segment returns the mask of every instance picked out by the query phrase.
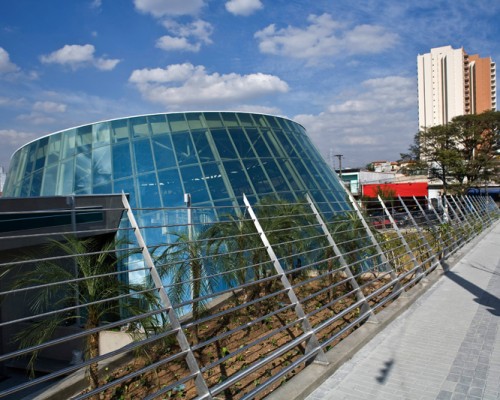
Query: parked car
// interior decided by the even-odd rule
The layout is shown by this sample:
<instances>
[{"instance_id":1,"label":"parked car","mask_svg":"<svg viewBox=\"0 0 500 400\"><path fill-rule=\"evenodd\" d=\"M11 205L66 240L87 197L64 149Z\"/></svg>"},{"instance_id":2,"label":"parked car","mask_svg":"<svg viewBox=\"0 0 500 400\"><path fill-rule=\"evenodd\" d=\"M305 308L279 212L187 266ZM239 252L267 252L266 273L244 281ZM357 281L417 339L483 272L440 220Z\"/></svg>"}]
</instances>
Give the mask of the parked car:
<instances>
[{"instance_id":1,"label":"parked car","mask_svg":"<svg viewBox=\"0 0 500 400\"><path fill-rule=\"evenodd\" d=\"M371 219L371 223L374 228L379 229L387 228L391 228L392 225L390 220L388 217L380 216L376 216Z\"/></svg>"}]
</instances>

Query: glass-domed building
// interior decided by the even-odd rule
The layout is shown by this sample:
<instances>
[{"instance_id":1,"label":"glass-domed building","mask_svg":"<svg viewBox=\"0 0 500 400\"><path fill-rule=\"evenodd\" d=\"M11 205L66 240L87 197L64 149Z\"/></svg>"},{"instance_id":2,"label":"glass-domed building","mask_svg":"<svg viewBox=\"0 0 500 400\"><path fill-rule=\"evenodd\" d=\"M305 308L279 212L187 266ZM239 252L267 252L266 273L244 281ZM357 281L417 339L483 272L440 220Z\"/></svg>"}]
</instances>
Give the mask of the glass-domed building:
<instances>
[{"instance_id":1,"label":"glass-domed building","mask_svg":"<svg viewBox=\"0 0 500 400\"><path fill-rule=\"evenodd\" d=\"M190 193L193 207L241 206L243 193L254 203L267 196L275 196L293 201L308 193L320 207L349 208L345 202L345 191L337 178L316 150L301 125L286 118L263 114L236 112L186 112L145 115L99 122L53 133L29 143L17 150L13 156L4 190L4 196L19 197L121 193L129 193L132 207L143 208L177 207L184 205L184 193Z\"/></svg>"},{"instance_id":2,"label":"glass-domed building","mask_svg":"<svg viewBox=\"0 0 500 400\"><path fill-rule=\"evenodd\" d=\"M294 202L309 194L318 208L329 214L341 210L350 210L344 187L313 145L301 125L286 118L263 114L236 112L187 112L145 115L98 122L53 133L26 144L14 153L4 189L4 197L77 196L127 193L139 226L149 227L142 232L147 244L151 246L165 244L169 232L166 227L184 230L189 219L194 224L205 224L220 220L229 213L237 212L243 204L243 194L253 204L270 197ZM131 281L141 281L144 271L128 273ZM140 254L129 257L128 266L135 260L141 264ZM185 194L190 194L191 202L189 211L185 204Z\"/></svg>"}]
</instances>

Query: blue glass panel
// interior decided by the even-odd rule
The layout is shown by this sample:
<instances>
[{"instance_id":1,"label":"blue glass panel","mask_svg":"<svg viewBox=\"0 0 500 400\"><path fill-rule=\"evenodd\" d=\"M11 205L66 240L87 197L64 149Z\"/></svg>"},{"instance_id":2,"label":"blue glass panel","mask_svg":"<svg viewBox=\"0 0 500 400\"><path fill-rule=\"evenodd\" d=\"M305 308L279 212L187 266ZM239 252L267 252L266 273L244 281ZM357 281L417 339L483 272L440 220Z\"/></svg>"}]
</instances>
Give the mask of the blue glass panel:
<instances>
[{"instance_id":1,"label":"blue glass panel","mask_svg":"<svg viewBox=\"0 0 500 400\"><path fill-rule=\"evenodd\" d=\"M272 116L267 115L265 117L267 121L268 125L275 129L280 129L280 127L278 123L277 123L275 118Z\"/></svg>"},{"instance_id":2,"label":"blue glass panel","mask_svg":"<svg viewBox=\"0 0 500 400\"><path fill-rule=\"evenodd\" d=\"M239 124L235 113L225 112L221 112L221 115L224 122L224 125L227 127L235 127L239 126Z\"/></svg>"},{"instance_id":3,"label":"blue glass panel","mask_svg":"<svg viewBox=\"0 0 500 400\"><path fill-rule=\"evenodd\" d=\"M158 177L160 189L164 207L172 207L182 205L184 204L184 194L179 174L177 169L171 169L167 170L158 172Z\"/></svg>"},{"instance_id":4,"label":"blue glass panel","mask_svg":"<svg viewBox=\"0 0 500 400\"><path fill-rule=\"evenodd\" d=\"M322 174L319 172L317 167L319 163L317 162L313 162L309 159L304 159L303 161L305 165L306 165L320 187L323 188L329 187L329 183L328 185L324 180L323 181ZM331 189L336 189L332 187Z\"/></svg>"},{"instance_id":5,"label":"blue glass panel","mask_svg":"<svg viewBox=\"0 0 500 400\"><path fill-rule=\"evenodd\" d=\"M213 200L229 198L228 192L220 171L218 165L214 163L203 163L202 166L205 176L209 190Z\"/></svg>"},{"instance_id":6,"label":"blue glass panel","mask_svg":"<svg viewBox=\"0 0 500 400\"><path fill-rule=\"evenodd\" d=\"M299 160L293 164L302 180L310 191L311 190L321 189L317 184L313 178L311 174L305 167L302 161L305 161L303 160Z\"/></svg>"},{"instance_id":7,"label":"blue glass panel","mask_svg":"<svg viewBox=\"0 0 500 400\"><path fill-rule=\"evenodd\" d=\"M131 166L132 165L129 144L127 141L122 143L112 145L113 165L113 178L118 179L128 177L132 175L132 171Z\"/></svg>"},{"instance_id":8,"label":"blue glass panel","mask_svg":"<svg viewBox=\"0 0 500 400\"><path fill-rule=\"evenodd\" d=\"M221 119L220 114L216 112L205 112L204 115L206 121L209 128L220 128L224 126Z\"/></svg>"},{"instance_id":9,"label":"blue glass panel","mask_svg":"<svg viewBox=\"0 0 500 400\"><path fill-rule=\"evenodd\" d=\"M200 203L205 202L210 200L207 189L205 180L203 176L200 168L197 164L193 166L180 168L180 172L183 180L185 193L191 194L191 198L193 203Z\"/></svg>"},{"instance_id":10,"label":"blue glass panel","mask_svg":"<svg viewBox=\"0 0 500 400\"><path fill-rule=\"evenodd\" d=\"M45 169L44 175L43 178L43 186L41 191L41 195L44 196L51 196L55 195L55 191L56 187L58 166L54 165Z\"/></svg>"},{"instance_id":11,"label":"blue glass panel","mask_svg":"<svg viewBox=\"0 0 500 400\"><path fill-rule=\"evenodd\" d=\"M25 174L27 175L31 173L35 164L35 160L37 145L38 147L38 142L34 142L28 145L27 146L28 150L27 151L27 158Z\"/></svg>"},{"instance_id":12,"label":"blue glass panel","mask_svg":"<svg viewBox=\"0 0 500 400\"><path fill-rule=\"evenodd\" d=\"M232 144L230 139L226 130L218 129L211 129L211 133L221 159L237 159L238 157L233 145Z\"/></svg>"},{"instance_id":13,"label":"blue glass panel","mask_svg":"<svg viewBox=\"0 0 500 400\"><path fill-rule=\"evenodd\" d=\"M252 144L259 157L264 158L271 157L271 153L266 145L257 129L249 128L247 128L246 131L250 141Z\"/></svg>"},{"instance_id":14,"label":"blue glass panel","mask_svg":"<svg viewBox=\"0 0 500 400\"><path fill-rule=\"evenodd\" d=\"M34 170L37 170L41 168L45 165L45 161L47 152L48 142L48 137L46 137L39 140L38 146L36 154L36 158L35 163Z\"/></svg>"},{"instance_id":15,"label":"blue glass panel","mask_svg":"<svg viewBox=\"0 0 500 400\"><path fill-rule=\"evenodd\" d=\"M91 163L90 154L86 153L81 153L76 155L75 172L75 183L74 187L75 193L82 194L90 194L91 186Z\"/></svg>"},{"instance_id":16,"label":"blue glass panel","mask_svg":"<svg viewBox=\"0 0 500 400\"><path fill-rule=\"evenodd\" d=\"M78 149L82 148L87 149L92 143L92 125L88 125L77 128L76 137L76 144Z\"/></svg>"},{"instance_id":17,"label":"blue glass panel","mask_svg":"<svg viewBox=\"0 0 500 400\"><path fill-rule=\"evenodd\" d=\"M153 135L155 135L169 133L170 131L168 124L167 124L165 115L161 114L163 115L153 115L148 117L148 119Z\"/></svg>"},{"instance_id":18,"label":"blue glass panel","mask_svg":"<svg viewBox=\"0 0 500 400\"><path fill-rule=\"evenodd\" d=\"M232 128L228 130L231 137L239 155L242 158L255 158L255 154L252 149L249 143L244 131L240 128Z\"/></svg>"},{"instance_id":19,"label":"blue glass panel","mask_svg":"<svg viewBox=\"0 0 500 400\"><path fill-rule=\"evenodd\" d=\"M98 148L93 150L92 170L93 178L93 185L95 186L110 182L111 178L111 170L112 172L111 163L111 154L110 145Z\"/></svg>"},{"instance_id":20,"label":"blue glass panel","mask_svg":"<svg viewBox=\"0 0 500 400\"><path fill-rule=\"evenodd\" d=\"M72 194L74 190L74 159L70 158L60 164L60 168L56 190L56 195L65 195Z\"/></svg>"},{"instance_id":21,"label":"blue glass panel","mask_svg":"<svg viewBox=\"0 0 500 400\"><path fill-rule=\"evenodd\" d=\"M109 122L105 122L96 124L92 125L93 148L99 147L105 145L109 145L111 141L111 137L110 126Z\"/></svg>"},{"instance_id":22,"label":"blue glass panel","mask_svg":"<svg viewBox=\"0 0 500 400\"><path fill-rule=\"evenodd\" d=\"M304 186L299 179L295 173L292 169L293 167L293 163L290 159L286 159L282 164L281 162L281 167L284 174L290 185L294 191L304 187Z\"/></svg>"},{"instance_id":23,"label":"blue glass panel","mask_svg":"<svg viewBox=\"0 0 500 400\"><path fill-rule=\"evenodd\" d=\"M280 143L284 150L287 155L292 158L296 158L300 157L298 155L293 148L288 139L289 135L281 134L277 133L275 136Z\"/></svg>"},{"instance_id":24,"label":"blue glass panel","mask_svg":"<svg viewBox=\"0 0 500 400\"><path fill-rule=\"evenodd\" d=\"M75 152L76 147L75 140L76 131L73 129L61 133L62 137L63 144L62 147L62 158L65 159L71 157L73 157Z\"/></svg>"},{"instance_id":25,"label":"blue glass panel","mask_svg":"<svg viewBox=\"0 0 500 400\"><path fill-rule=\"evenodd\" d=\"M146 117L144 116L142 117L135 117L130 119L130 125L133 137L137 138L144 137L148 137L149 135L149 128Z\"/></svg>"},{"instance_id":26,"label":"blue glass panel","mask_svg":"<svg viewBox=\"0 0 500 400\"><path fill-rule=\"evenodd\" d=\"M257 160L252 160L244 159L243 163L246 169L248 175L257 193L260 195L267 193L273 192L273 190L269 182L269 181Z\"/></svg>"},{"instance_id":27,"label":"blue glass panel","mask_svg":"<svg viewBox=\"0 0 500 400\"><path fill-rule=\"evenodd\" d=\"M32 197L36 197L40 196L43 173L43 170L39 170L35 172L34 171L32 178L30 191L29 196Z\"/></svg>"},{"instance_id":28,"label":"blue glass panel","mask_svg":"<svg viewBox=\"0 0 500 400\"><path fill-rule=\"evenodd\" d=\"M227 176L230 182L234 192L237 197L240 197L244 194L248 195L253 193L252 187L250 185L247 177L239 161L228 161L223 163Z\"/></svg>"},{"instance_id":29,"label":"blue glass panel","mask_svg":"<svg viewBox=\"0 0 500 400\"><path fill-rule=\"evenodd\" d=\"M254 118L256 121L258 125L258 126L263 127L269 127L265 116L264 115L260 115L254 114Z\"/></svg>"},{"instance_id":30,"label":"blue glass panel","mask_svg":"<svg viewBox=\"0 0 500 400\"><path fill-rule=\"evenodd\" d=\"M214 161L215 159L210 146L207 139L207 131L196 131L191 133L192 135L198 157L201 163L206 162Z\"/></svg>"},{"instance_id":31,"label":"blue glass panel","mask_svg":"<svg viewBox=\"0 0 500 400\"><path fill-rule=\"evenodd\" d=\"M119 120L111 121L111 130L113 142L118 142L122 141L129 140L129 135L128 120L126 119L121 119Z\"/></svg>"},{"instance_id":32,"label":"blue glass panel","mask_svg":"<svg viewBox=\"0 0 500 400\"><path fill-rule=\"evenodd\" d=\"M125 194L129 194L129 202L132 207L138 207L136 199L136 194L134 186L134 181L131 179L126 179L122 180L117 180L113 182L113 193L122 193L122 190Z\"/></svg>"},{"instance_id":33,"label":"blue glass panel","mask_svg":"<svg viewBox=\"0 0 500 400\"><path fill-rule=\"evenodd\" d=\"M196 152L195 154L194 148L189 132L185 131L186 132L178 132L172 134L172 140L174 145L175 151L179 165L184 165L188 164L197 163Z\"/></svg>"},{"instance_id":34,"label":"blue glass panel","mask_svg":"<svg viewBox=\"0 0 500 400\"><path fill-rule=\"evenodd\" d=\"M172 133L175 132L179 132L186 131L188 130L188 126L184 116L184 114L168 114L167 117L170 127Z\"/></svg>"},{"instance_id":35,"label":"blue glass panel","mask_svg":"<svg viewBox=\"0 0 500 400\"><path fill-rule=\"evenodd\" d=\"M7 176L7 180L6 184L7 188L11 184L19 185L20 182L24 179L25 175L25 170L27 162L28 151L28 147L25 146L14 154L12 167Z\"/></svg>"},{"instance_id":36,"label":"blue glass panel","mask_svg":"<svg viewBox=\"0 0 500 400\"><path fill-rule=\"evenodd\" d=\"M137 173L149 172L154 170L154 165L151 148L150 139L141 139L133 142L135 157L135 162Z\"/></svg>"},{"instance_id":37,"label":"blue glass panel","mask_svg":"<svg viewBox=\"0 0 500 400\"><path fill-rule=\"evenodd\" d=\"M262 162L270 179L272 184L276 191L289 191L290 189L283 177L283 175L279 169L277 164L275 160L269 159Z\"/></svg>"},{"instance_id":38,"label":"blue glass panel","mask_svg":"<svg viewBox=\"0 0 500 400\"><path fill-rule=\"evenodd\" d=\"M261 129L261 133L264 139L268 146L271 150L275 157L285 157L288 155L285 155L279 146L279 144L275 136L275 133L267 129Z\"/></svg>"},{"instance_id":39,"label":"blue glass panel","mask_svg":"<svg viewBox=\"0 0 500 400\"><path fill-rule=\"evenodd\" d=\"M152 142L156 165L158 170L174 167L176 164L173 148L171 140L170 135L160 135L153 137Z\"/></svg>"},{"instance_id":40,"label":"blue glass panel","mask_svg":"<svg viewBox=\"0 0 500 400\"><path fill-rule=\"evenodd\" d=\"M108 194L113 193L112 190L112 185L111 181L110 181L103 184L99 185L98 186L94 185L92 193L95 194Z\"/></svg>"},{"instance_id":41,"label":"blue glass panel","mask_svg":"<svg viewBox=\"0 0 500 400\"><path fill-rule=\"evenodd\" d=\"M185 115L190 129L193 130L206 128L206 125L202 115L202 113L190 113Z\"/></svg>"},{"instance_id":42,"label":"blue glass panel","mask_svg":"<svg viewBox=\"0 0 500 400\"><path fill-rule=\"evenodd\" d=\"M30 176L26 176L23 181L22 184L20 192L20 196L22 197L26 197L28 196L30 192L31 182L31 178Z\"/></svg>"},{"instance_id":43,"label":"blue glass panel","mask_svg":"<svg viewBox=\"0 0 500 400\"><path fill-rule=\"evenodd\" d=\"M140 202L140 206L144 208L153 207L157 207L160 205L159 198L158 186L155 173L151 173L147 174L138 176L138 186Z\"/></svg>"},{"instance_id":44,"label":"blue glass panel","mask_svg":"<svg viewBox=\"0 0 500 400\"><path fill-rule=\"evenodd\" d=\"M250 127L250 126L254 126L256 125L253 119L251 114L242 113L238 113L236 114L240 122L241 126Z\"/></svg>"},{"instance_id":45,"label":"blue glass panel","mask_svg":"<svg viewBox=\"0 0 500 400\"><path fill-rule=\"evenodd\" d=\"M59 161L59 158L61 154L61 134L50 135L49 140L46 162L47 165L51 165Z\"/></svg>"}]
</instances>

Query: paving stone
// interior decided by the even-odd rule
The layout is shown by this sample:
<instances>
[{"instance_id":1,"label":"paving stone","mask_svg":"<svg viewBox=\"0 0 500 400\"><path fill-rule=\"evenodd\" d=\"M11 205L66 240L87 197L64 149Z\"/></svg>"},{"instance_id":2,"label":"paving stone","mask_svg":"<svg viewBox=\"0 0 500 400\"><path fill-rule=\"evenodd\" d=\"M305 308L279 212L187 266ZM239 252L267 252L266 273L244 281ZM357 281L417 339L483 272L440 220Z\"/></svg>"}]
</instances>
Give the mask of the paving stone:
<instances>
[{"instance_id":1,"label":"paving stone","mask_svg":"<svg viewBox=\"0 0 500 400\"><path fill-rule=\"evenodd\" d=\"M341 367L305 400L330 399L334 400L359 398L383 400L402 399L436 399L440 400L463 399L500 399L500 246L500 222L459 262L400 316L390 324L350 360Z\"/></svg>"}]
</instances>

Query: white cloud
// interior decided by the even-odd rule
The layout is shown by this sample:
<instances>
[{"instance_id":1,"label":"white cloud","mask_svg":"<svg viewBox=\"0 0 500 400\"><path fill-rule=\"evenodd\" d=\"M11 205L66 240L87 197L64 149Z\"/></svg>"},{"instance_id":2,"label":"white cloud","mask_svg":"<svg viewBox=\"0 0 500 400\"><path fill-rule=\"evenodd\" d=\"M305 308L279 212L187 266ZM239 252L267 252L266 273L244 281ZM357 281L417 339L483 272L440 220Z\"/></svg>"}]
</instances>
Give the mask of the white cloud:
<instances>
[{"instance_id":1,"label":"white cloud","mask_svg":"<svg viewBox=\"0 0 500 400\"><path fill-rule=\"evenodd\" d=\"M19 72L19 67L10 61L10 57L7 51L0 47L0 74L15 72Z\"/></svg>"},{"instance_id":2,"label":"white cloud","mask_svg":"<svg viewBox=\"0 0 500 400\"><path fill-rule=\"evenodd\" d=\"M175 36L166 35L158 39L155 46L167 51L174 50L178 50L196 52L200 50L202 43L211 45L212 41L210 38L213 32L213 26L209 23L199 19L187 24L181 24L171 20L167 20L163 21L163 25Z\"/></svg>"},{"instance_id":3,"label":"white cloud","mask_svg":"<svg viewBox=\"0 0 500 400\"><path fill-rule=\"evenodd\" d=\"M309 25L303 29L290 26L278 30L274 24L268 26L254 35L259 41L260 52L302 59L317 59L342 54L364 54L381 52L394 46L398 39L397 34L386 31L383 27L372 25L360 25L350 28L332 19L331 15L326 13L319 16L311 14L308 18Z\"/></svg>"},{"instance_id":4,"label":"white cloud","mask_svg":"<svg viewBox=\"0 0 500 400\"><path fill-rule=\"evenodd\" d=\"M17 116L16 119L20 121L25 121L32 125L47 125L56 122L56 119L53 117L42 113L36 112L31 112L33 113L26 114L22 114Z\"/></svg>"},{"instance_id":5,"label":"white cloud","mask_svg":"<svg viewBox=\"0 0 500 400\"><path fill-rule=\"evenodd\" d=\"M22 132L12 129L0 129L0 138L2 138L2 143L10 145L18 145L20 146L25 143L34 139L39 135L34 133Z\"/></svg>"},{"instance_id":6,"label":"white cloud","mask_svg":"<svg viewBox=\"0 0 500 400\"><path fill-rule=\"evenodd\" d=\"M399 158L399 154L407 149L410 144L417 129L416 106L416 92L414 79L398 76L389 76L382 78L370 79L363 82L361 86L361 91L348 97L344 93L338 96L344 100L332 103L322 112L316 115L308 114L297 115L293 118L305 127L312 140L326 159L330 148L345 156L346 166L355 167L363 166L376 159L384 159L395 160Z\"/></svg>"},{"instance_id":7,"label":"white cloud","mask_svg":"<svg viewBox=\"0 0 500 400\"><path fill-rule=\"evenodd\" d=\"M121 60L117 59L113 59L97 58L98 59L94 59L93 64L100 70L104 71L108 71L113 70L116 66Z\"/></svg>"},{"instance_id":8,"label":"white cloud","mask_svg":"<svg viewBox=\"0 0 500 400\"><path fill-rule=\"evenodd\" d=\"M65 104L58 103L50 101L37 101L33 106L33 110L36 111L48 113L52 113L56 112L58 113L65 112L67 107Z\"/></svg>"},{"instance_id":9,"label":"white cloud","mask_svg":"<svg viewBox=\"0 0 500 400\"><path fill-rule=\"evenodd\" d=\"M14 99L0 96L0 107L21 107L25 105L27 101L23 98L18 98Z\"/></svg>"},{"instance_id":10,"label":"white cloud","mask_svg":"<svg viewBox=\"0 0 500 400\"><path fill-rule=\"evenodd\" d=\"M8 167L8 161L13 153L19 148L25 144L41 136L41 133L36 133L21 131L14 129L0 129L0 138L2 142L2 146L0 146L0 166Z\"/></svg>"},{"instance_id":11,"label":"white cloud","mask_svg":"<svg viewBox=\"0 0 500 400\"><path fill-rule=\"evenodd\" d=\"M235 15L247 16L264 7L263 6L260 0L231 0L226 2L225 6L227 11Z\"/></svg>"},{"instance_id":12,"label":"white cloud","mask_svg":"<svg viewBox=\"0 0 500 400\"><path fill-rule=\"evenodd\" d=\"M116 65L121 61L117 59L95 58L94 54L95 50L95 46L88 44L83 45L66 45L59 49L47 55L42 55L40 58L43 63L50 64L54 63L55 64L67 65L74 69L85 66L92 65L101 70L107 71L114 69Z\"/></svg>"},{"instance_id":13,"label":"white cloud","mask_svg":"<svg viewBox=\"0 0 500 400\"><path fill-rule=\"evenodd\" d=\"M199 19L187 24L181 24L173 20L163 20L163 26L169 30L173 34L179 37L192 37L198 40L207 44L213 43L210 38L213 32L213 26L209 23L200 19Z\"/></svg>"},{"instance_id":14,"label":"white cloud","mask_svg":"<svg viewBox=\"0 0 500 400\"><path fill-rule=\"evenodd\" d=\"M95 9L100 9L102 5L102 0L93 0L90 5L90 8Z\"/></svg>"},{"instance_id":15,"label":"white cloud","mask_svg":"<svg viewBox=\"0 0 500 400\"><path fill-rule=\"evenodd\" d=\"M137 10L143 13L148 13L157 18L168 16L193 15L197 15L201 10L205 4L205 0L134 0L134 4Z\"/></svg>"},{"instance_id":16,"label":"white cloud","mask_svg":"<svg viewBox=\"0 0 500 400\"><path fill-rule=\"evenodd\" d=\"M201 46L199 43L193 44L189 43L188 39L184 37L174 37L166 35L158 39L155 46L165 51L178 50L196 52L200 50Z\"/></svg>"},{"instance_id":17,"label":"white cloud","mask_svg":"<svg viewBox=\"0 0 500 400\"><path fill-rule=\"evenodd\" d=\"M159 68L136 70L130 75L129 82L134 83L145 99L174 108L183 107L187 105L198 105L234 103L258 97L279 93L286 93L289 89L288 84L276 76L259 73L244 75L233 73L227 74L207 73L204 66L195 66L189 63L171 65L164 69Z\"/></svg>"}]
</instances>

